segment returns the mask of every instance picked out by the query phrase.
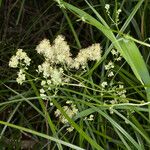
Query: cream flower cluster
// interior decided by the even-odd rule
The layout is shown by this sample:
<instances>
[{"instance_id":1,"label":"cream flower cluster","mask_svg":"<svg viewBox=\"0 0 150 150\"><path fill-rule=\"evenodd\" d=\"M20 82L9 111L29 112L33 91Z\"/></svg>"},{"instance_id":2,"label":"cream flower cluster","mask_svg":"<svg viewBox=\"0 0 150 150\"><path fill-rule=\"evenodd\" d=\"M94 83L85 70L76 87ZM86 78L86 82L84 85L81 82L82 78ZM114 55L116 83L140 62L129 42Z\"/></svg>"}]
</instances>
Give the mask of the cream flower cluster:
<instances>
[{"instance_id":1,"label":"cream flower cluster","mask_svg":"<svg viewBox=\"0 0 150 150\"><path fill-rule=\"evenodd\" d=\"M9 62L9 66L13 68L17 68L20 66L18 65L25 67L29 66L30 64L31 59L27 56L27 55L22 49L18 49L16 53L16 55L13 55L10 60Z\"/></svg>"},{"instance_id":2,"label":"cream flower cluster","mask_svg":"<svg viewBox=\"0 0 150 150\"><path fill-rule=\"evenodd\" d=\"M101 57L101 53L100 44L93 44L93 45L88 47L84 49L81 49L78 54L76 58L74 60L72 64L70 64L70 66L76 69L79 69L79 67L85 68L88 61L92 61L99 60Z\"/></svg>"},{"instance_id":3,"label":"cream flower cluster","mask_svg":"<svg viewBox=\"0 0 150 150\"><path fill-rule=\"evenodd\" d=\"M72 101L69 101L70 106L66 105L62 107L66 114L71 118L72 118L78 113L78 109L77 109L76 105L74 105ZM58 117L61 123L66 124L68 123L68 120L61 114L60 110L57 109L54 114L55 114L56 117ZM72 127L67 128L68 131L70 132L75 128ZM68 102L68 100L66 103L69 104L67 102Z\"/></svg>"},{"instance_id":4,"label":"cream flower cluster","mask_svg":"<svg viewBox=\"0 0 150 150\"><path fill-rule=\"evenodd\" d=\"M52 45L51 45L49 40L47 39L42 40L39 44L38 46L37 44L36 51L40 54L42 54L45 58L45 60L49 62L49 63L53 65L54 64L59 64L68 63L72 63L70 62L71 60L71 55L69 46L65 40L65 38L61 35L59 35L54 41Z\"/></svg>"},{"instance_id":5,"label":"cream flower cluster","mask_svg":"<svg viewBox=\"0 0 150 150\"><path fill-rule=\"evenodd\" d=\"M90 61L97 61L101 59L101 49L100 44L94 44L86 48L79 50L79 52L75 58L73 58L71 53L70 51L70 47L67 43L63 35L58 35L51 45L50 41L47 39L43 39L36 47L36 52L44 57L44 61L40 64L38 66L37 70L36 70L40 79L40 90L39 88L40 95L43 100L47 99L47 94L50 90L54 95L56 94L58 90L57 86L61 86L65 83L71 82L72 77L71 79L67 73L72 73L73 68L74 69L78 70L79 69L84 69L84 71L89 60ZM18 84L22 84L25 80L26 79L25 72L27 70L31 60L27 55L22 49L18 49L16 53L16 55L12 56L9 63L9 66L15 68L19 68L18 76L16 80ZM70 118L73 118L78 112L76 105L74 105L72 101L67 101L65 106L62 107L66 113ZM62 123L68 125L68 121L61 113L58 109L55 111L55 115L61 122ZM94 115L91 115L86 119L90 121L94 119ZM68 132L70 132L74 129L73 127L69 125L68 129L67 127ZM52 101L50 99L50 105L53 105ZM55 87L54 91L51 89Z\"/></svg>"},{"instance_id":6,"label":"cream flower cluster","mask_svg":"<svg viewBox=\"0 0 150 150\"><path fill-rule=\"evenodd\" d=\"M50 44L49 40L46 39L42 40L36 48L36 51L44 56L46 61L50 63L51 65L60 64L66 64L68 68L72 68L79 69L80 66L84 68L85 68L86 63L90 60L95 61L95 60L99 60L101 57L101 53L100 44L93 44L93 45L88 47L84 49L81 49L78 54L76 58L73 59L71 56L72 56L70 52L70 48L65 39L62 35L58 35L56 39L54 41L52 45Z\"/></svg>"},{"instance_id":7,"label":"cream flower cluster","mask_svg":"<svg viewBox=\"0 0 150 150\"><path fill-rule=\"evenodd\" d=\"M62 84L68 82L71 80L67 77L66 77L64 71L65 73L66 69L74 69L72 68L79 69L81 66L81 68L85 68L88 61L90 61L99 60L101 57L101 53L100 44L92 44L94 45L87 47L89 48L81 49L79 52L76 58L72 58L72 56L70 52L70 48L66 41L65 40L64 36L60 35L58 35L52 45L48 39L44 39L37 45L36 49L37 53L38 53L44 56L45 60L40 66L39 64L37 71L38 73L42 73L45 80L50 80L52 85L64 85ZM42 95L44 94L42 93L41 93Z\"/></svg>"},{"instance_id":8,"label":"cream flower cluster","mask_svg":"<svg viewBox=\"0 0 150 150\"><path fill-rule=\"evenodd\" d=\"M22 84L25 80L26 79L25 74L23 69L20 69L18 73L17 72L18 76L16 79L16 80L18 84L22 85Z\"/></svg>"},{"instance_id":9,"label":"cream flower cluster","mask_svg":"<svg viewBox=\"0 0 150 150\"><path fill-rule=\"evenodd\" d=\"M38 66L38 73L43 73L43 77L47 80L49 80L49 84L50 83L54 85L58 85L63 84L63 81L66 81L65 77L63 76L63 72L64 72L63 68L60 67L58 68L51 66L49 62L47 61L46 60L43 64Z\"/></svg>"},{"instance_id":10,"label":"cream flower cluster","mask_svg":"<svg viewBox=\"0 0 150 150\"><path fill-rule=\"evenodd\" d=\"M18 49L16 53L16 55L14 55L10 58L9 65L10 67L15 68L20 68L20 69L17 74L18 74L18 77L16 79L17 83L21 85L22 85L22 84L25 80L26 79L25 76L25 70L27 70L29 65L30 65L30 63L31 59L27 56L26 51L25 53L22 49Z\"/></svg>"}]
</instances>

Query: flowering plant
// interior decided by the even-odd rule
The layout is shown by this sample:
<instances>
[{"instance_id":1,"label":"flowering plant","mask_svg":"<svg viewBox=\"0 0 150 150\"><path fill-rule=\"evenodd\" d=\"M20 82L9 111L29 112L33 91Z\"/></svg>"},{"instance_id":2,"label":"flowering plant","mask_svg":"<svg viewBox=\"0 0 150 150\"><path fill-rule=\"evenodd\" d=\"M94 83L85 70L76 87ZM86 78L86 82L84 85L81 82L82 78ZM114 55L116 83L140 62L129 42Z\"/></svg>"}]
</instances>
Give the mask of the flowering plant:
<instances>
[{"instance_id":1,"label":"flowering plant","mask_svg":"<svg viewBox=\"0 0 150 150\"><path fill-rule=\"evenodd\" d=\"M58 94L57 93L57 87L59 86L63 86L63 85L71 83L72 77L68 74L67 73L72 71L73 69L78 70L80 69L85 71L88 61L91 61L100 60L101 56L101 51L100 44L94 44L86 48L80 50L76 57L74 59L72 56L70 52L70 48L65 39L62 35L58 35L56 39L54 41L51 45L48 39L44 39L36 46L36 50L38 54L43 55L44 59L44 62L38 66L37 70L36 70L39 77L37 78L41 83L41 88L39 89L40 95L43 100L47 99L47 94L50 90L51 92L51 87L54 86L56 87L55 89L54 95ZM10 58L9 66L13 68L19 68L18 75L17 79L16 80L18 84L22 85L26 79L26 72L24 71L27 71L30 64L31 64L31 60L27 55L22 49L18 49L15 55ZM64 110L68 115L71 118L77 114L78 110L76 106L73 102L70 103L69 104L67 100L67 105L62 107ZM59 110L57 109L55 112L56 117L59 117L60 121L64 124L68 123L66 119L61 115ZM71 131L72 131L74 127L70 127L66 130ZM52 106L53 105L52 101L50 101L50 105Z\"/></svg>"}]
</instances>

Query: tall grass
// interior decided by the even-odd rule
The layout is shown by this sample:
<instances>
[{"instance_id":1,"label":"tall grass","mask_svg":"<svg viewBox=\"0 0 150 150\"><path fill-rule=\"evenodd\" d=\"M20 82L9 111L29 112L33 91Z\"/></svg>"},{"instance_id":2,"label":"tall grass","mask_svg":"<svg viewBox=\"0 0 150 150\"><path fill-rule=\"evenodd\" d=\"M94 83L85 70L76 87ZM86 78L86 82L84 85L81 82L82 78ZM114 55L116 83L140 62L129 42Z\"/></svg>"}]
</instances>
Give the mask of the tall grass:
<instances>
[{"instance_id":1,"label":"tall grass","mask_svg":"<svg viewBox=\"0 0 150 150\"><path fill-rule=\"evenodd\" d=\"M91 1L84 0L78 1L65 1L61 0L53 1L48 0L40 1L20 1L16 0L15 2L7 1L0 1L0 9L1 13L0 18L1 32L0 50L1 54L0 59L1 64L0 69L1 73L0 78L0 95L1 99L0 104L0 148L18 149L22 148L27 149L75 149L79 150L85 149L89 150L130 149L146 150L150 148L150 97L149 54L149 13L150 5L148 0L139 0L135 1L131 0L123 1L118 0L112 1L95 0ZM102 48L102 56L100 60L96 62L90 62L86 72L78 71L73 71L71 77L75 83L57 87L53 86L51 92L47 92L47 100L43 100L40 96L39 91L40 85L36 79L35 70L36 66L42 61L42 57L35 53L35 46L44 38L49 38L52 42L58 34L63 34L70 45L73 55L76 56L80 48L86 47L93 43L100 43ZM15 70L8 67L8 62L11 56L15 53L17 48L21 48L25 49L32 59L33 65L30 69L27 82L21 86L17 84L15 80L16 76ZM63 108L64 105L67 100L73 101L77 107L79 111L76 116L70 118ZM116 93L117 88L120 83L124 85L124 90L126 90L126 98L122 99ZM114 77L108 77L108 73L105 67L111 60L114 64ZM54 113L57 108L68 121L68 124L62 124L59 119L55 117ZM120 62L116 61L111 53L112 49L117 50L123 59ZM117 11L120 7L121 11L119 19L119 23L116 26L113 21L116 17ZM110 16L107 15L105 5L110 3ZM105 90L101 86L104 81L111 84ZM75 129L69 133L66 129L69 123ZM90 115L94 115L94 120L91 121L87 119ZM119 101L113 103L114 98ZM54 105L50 107L50 100Z\"/></svg>"}]
</instances>

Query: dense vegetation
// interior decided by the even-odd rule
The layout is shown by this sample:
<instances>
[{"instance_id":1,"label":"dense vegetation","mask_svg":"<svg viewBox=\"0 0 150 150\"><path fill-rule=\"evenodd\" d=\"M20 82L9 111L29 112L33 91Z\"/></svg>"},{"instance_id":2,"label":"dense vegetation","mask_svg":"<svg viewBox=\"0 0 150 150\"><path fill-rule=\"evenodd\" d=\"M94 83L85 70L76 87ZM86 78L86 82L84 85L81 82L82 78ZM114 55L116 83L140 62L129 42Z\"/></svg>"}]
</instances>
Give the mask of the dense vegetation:
<instances>
[{"instance_id":1,"label":"dense vegetation","mask_svg":"<svg viewBox=\"0 0 150 150\"><path fill-rule=\"evenodd\" d=\"M91 150L123 150L130 149L146 150L150 149L150 77L149 73L150 69L149 64L150 50L150 22L149 18L150 14L150 2L147 0L82 0L78 1L58 0L29 1L21 0L0 0L0 149L37 149L60 150L64 149Z\"/></svg>"}]
</instances>

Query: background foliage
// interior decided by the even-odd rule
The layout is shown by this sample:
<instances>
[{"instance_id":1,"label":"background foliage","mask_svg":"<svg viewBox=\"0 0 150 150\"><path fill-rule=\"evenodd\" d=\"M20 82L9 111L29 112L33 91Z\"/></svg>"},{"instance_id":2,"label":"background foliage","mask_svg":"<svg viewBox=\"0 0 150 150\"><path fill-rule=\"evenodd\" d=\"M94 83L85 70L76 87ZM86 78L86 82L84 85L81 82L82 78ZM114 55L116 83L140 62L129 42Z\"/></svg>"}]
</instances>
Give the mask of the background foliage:
<instances>
[{"instance_id":1,"label":"background foliage","mask_svg":"<svg viewBox=\"0 0 150 150\"><path fill-rule=\"evenodd\" d=\"M0 147L7 149L20 149L21 147L25 149L67 149L79 149L79 147L82 149L134 149L145 150L150 148L150 136L149 103L149 76L149 48L150 22L149 18L150 12L150 2L147 0L93 0L88 3L84 0L76 1L64 1L67 3L62 3L64 7L59 7L57 1L49 0L38 1L34 0L30 1L20 0L1 0L0 3L0 91ZM71 48L72 53L76 55L80 48L84 48L94 43L101 43L102 49L102 59L97 63L90 63L88 72L83 77L76 73L76 78L80 81L85 83L86 87L80 89L75 93L73 87L60 87L60 91L64 94L57 97L52 101L56 107L48 107L45 111L43 106L47 106L47 102L44 101L42 106L37 94L38 84L29 82L20 87L14 79L16 78L16 71L8 67L8 62L11 56L15 53L17 48L23 48L32 59L33 65L30 71L34 75L34 70L41 60L40 56L36 54L35 49L36 45L44 38L48 38L52 42L59 34L63 34ZM131 104L122 103L112 107L111 103L104 105L105 100L113 99L116 96L107 94L102 99L99 93L101 90L100 85L104 80L111 81L106 75L104 67L112 58L110 51L112 48L112 43L125 59L115 65L114 71L117 77L114 79L114 83L123 82L127 93L127 99ZM75 101L81 113L73 120L68 117L62 108L65 100L68 99ZM75 129L72 133L68 133L55 117L53 113L57 107ZM121 11L118 29L106 13L105 4L110 4L110 13L113 19L115 19L117 9L120 7ZM126 39L125 34L130 34L133 38L129 37L130 43L126 44L116 41L122 38ZM84 117L94 113L94 122L85 121ZM85 11L90 16L83 16ZM110 30L104 31L108 25ZM142 66L138 68L140 61ZM141 67L146 72L141 71ZM76 94L76 98L71 96ZM87 99L92 99L92 101L87 101ZM85 23L82 17L85 17ZM50 114L50 118L46 115ZM102 29L100 24L103 25Z\"/></svg>"}]
</instances>

